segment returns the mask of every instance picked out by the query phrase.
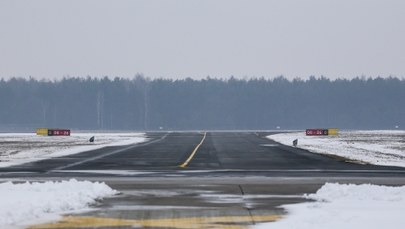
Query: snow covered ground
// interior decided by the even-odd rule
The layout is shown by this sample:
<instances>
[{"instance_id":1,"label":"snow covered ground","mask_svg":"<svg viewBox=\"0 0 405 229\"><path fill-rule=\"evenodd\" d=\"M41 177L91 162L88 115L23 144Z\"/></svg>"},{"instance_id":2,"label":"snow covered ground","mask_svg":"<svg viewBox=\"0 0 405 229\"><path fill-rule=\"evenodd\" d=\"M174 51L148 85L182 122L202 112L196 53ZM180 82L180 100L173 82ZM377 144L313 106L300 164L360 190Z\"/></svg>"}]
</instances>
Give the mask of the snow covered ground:
<instances>
[{"instance_id":1,"label":"snow covered ground","mask_svg":"<svg viewBox=\"0 0 405 229\"><path fill-rule=\"evenodd\" d=\"M35 134L21 133L0 133L0 167L5 167L56 157L64 156L90 150L92 150L108 146L125 145L139 143L147 140L144 133L74 133L70 136L39 136ZM89 140L91 136L95 136L95 142L90 144Z\"/></svg>"},{"instance_id":2,"label":"snow covered ground","mask_svg":"<svg viewBox=\"0 0 405 229\"><path fill-rule=\"evenodd\" d=\"M304 197L315 201L311 202L282 206L290 213L285 218L277 222L260 224L252 228L255 229L320 229L329 228L327 229L353 228L360 229L365 228L369 229L392 228L403 228L405 224L405 186L397 187L380 186L367 184L360 185L346 184L337 184L327 183L314 194L305 195Z\"/></svg>"},{"instance_id":3,"label":"snow covered ground","mask_svg":"<svg viewBox=\"0 0 405 229\"><path fill-rule=\"evenodd\" d=\"M308 194L303 197L314 201L311 202L281 206L287 210L288 214L285 218L277 222L258 225L254 229L270 228L279 229L290 228L294 229L353 228L365 228L369 229L380 228L401 228L405 223L405 186L397 187L380 186L367 184L360 185L346 184L335 184L327 183L314 194ZM292 145L293 140L298 139L297 147L316 153L334 155L358 162L380 165L405 167L405 131L341 131L338 136L306 136L304 131L270 135L268 138L285 145Z\"/></svg>"},{"instance_id":4,"label":"snow covered ground","mask_svg":"<svg viewBox=\"0 0 405 229\"><path fill-rule=\"evenodd\" d=\"M338 136L305 136L305 131L300 132L295 132L271 135L268 138L285 145L292 145L293 139L298 139L298 148L305 149L315 153L334 155L346 158L350 160L378 165L393 166L398 166L405 167L405 131L341 131Z\"/></svg>"},{"instance_id":5,"label":"snow covered ground","mask_svg":"<svg viewBox=\"0 0 405 229\"><path fill-rule=\"evenodd\" d=\"M17 184L10 182L0 183L0 228L22 228L29 225L53 221L61 219L61 215L69 213L86 211L90 209L99 199L117 194L117 191L111 189L110 187L103 183L84 181L79 181L72 179L68 181L53 182L37 183L39 182Z\"/></svg>"},{"instance_id":6,"label":"snow covered ground","mask_svg":"<svg viewBox=\"0 0 405 229\"><path fill-rule=\"evenodd\" d=\"M88 210L101 198L111 196L118 193L103 183L94 183L87 181L77 181L73 179L68 181L37 183L12 183L10 182L0 183L0 228L23 228L28 225L46 222L60 219L62 214L75 213ZM64 156L81 152L109 146L126 145L138 143L148 140L144 133L74 133L70 136L38 136L35 134L19 133L0 133L0 167L4 167L56 157ZM91 136L95 136L95 142L90 144L89 140Z\"/></svg>"}]
</instances>

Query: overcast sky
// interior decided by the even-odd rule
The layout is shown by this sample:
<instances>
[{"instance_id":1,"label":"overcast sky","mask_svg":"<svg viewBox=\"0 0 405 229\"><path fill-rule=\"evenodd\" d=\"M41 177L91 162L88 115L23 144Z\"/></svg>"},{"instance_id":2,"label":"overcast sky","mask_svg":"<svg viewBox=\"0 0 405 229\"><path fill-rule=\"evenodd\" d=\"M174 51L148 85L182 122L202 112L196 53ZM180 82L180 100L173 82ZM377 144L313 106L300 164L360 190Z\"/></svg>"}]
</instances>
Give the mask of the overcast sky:
<instances>
[{"instance_id":1,"label":"overcast sky","mask_svg":"<svg viewBox=\"0 0 405 229\"><path fill-rule=\"evenodd\" d=\"M114 76L131 77L138 73L151 77L180 78L191 77L197 79L207 77L272 77L283 75L289 78L299 77L304 78L323 75L332 79L340 77L350 78L358 76L390 76L405 77L405 0L178 0L0 0L0 78L15 76L55 79L65 76Z\"/></svg>"}]
</instances>

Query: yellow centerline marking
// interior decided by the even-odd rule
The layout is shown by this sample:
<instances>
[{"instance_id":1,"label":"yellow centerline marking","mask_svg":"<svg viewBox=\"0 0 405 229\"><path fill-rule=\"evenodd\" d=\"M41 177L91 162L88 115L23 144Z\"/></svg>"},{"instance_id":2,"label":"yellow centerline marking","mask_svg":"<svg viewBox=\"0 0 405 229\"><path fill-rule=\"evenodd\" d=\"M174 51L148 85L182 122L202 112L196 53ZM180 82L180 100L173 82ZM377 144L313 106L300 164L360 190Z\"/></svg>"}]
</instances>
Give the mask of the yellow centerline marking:
<instances>
[{"instance_id":1,"label":"yellow centerline marking","mask_svg":"<svg viewBox=\"0 0 405 229\"><path fill-rule=\"evenodd\" d=\"M65 216L60 222L37 225L29 227L31 229L50 229L83 228L99 228L130 227L161 228L192 229L214 228L219 229L247 229L252 221L251 220L253 219L255 223L272 222L279 220L283 217L279 215L260 215L258 216L227 216L205 217L175 218L151 219L140 219L136 220L132 219L105 218L95 217L87 217Z\"/></svg>"},{"instance_id":2,"label":"yellow centerline marking","mask_svg":"<svg viewBox=\"0 0 405 229\"><path fill-rule=\"evenodd\" d=\"M187 166L194 156L195 155L199 148L203 143L206 137L206 132L204 132L204 135L200 143L198 144L189 157L184 163L179 166L179 167L183 168L187 167Z\"/></svg>"}]
</instances>

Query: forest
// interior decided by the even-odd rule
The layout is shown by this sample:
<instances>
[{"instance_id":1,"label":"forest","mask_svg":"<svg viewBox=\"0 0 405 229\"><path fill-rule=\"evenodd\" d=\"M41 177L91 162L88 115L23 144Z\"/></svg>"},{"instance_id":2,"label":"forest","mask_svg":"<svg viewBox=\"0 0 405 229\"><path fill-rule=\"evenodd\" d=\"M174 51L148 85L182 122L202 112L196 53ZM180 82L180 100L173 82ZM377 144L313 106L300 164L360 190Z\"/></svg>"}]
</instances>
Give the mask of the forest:
<instances>
[{"instance_id":1,"label":"forest","mask_svg":"<svg viewBox=\"0 0 405 229\"><path fill-rule=\"evenodd\" d=\"M330 80L324 77L311 77L306 80L299 79L289 80L281 76L270 79L261 78L237 79L232 77L228 79L206 78L201 80L185 79L150 79L139 75L130 79L126 78L65 77L59 80L43 80L18 78L0 79L0 132L15 131L33 131L38 127L55 128L66 128L74 130L114 130L137 131L170 130L277 130L316 128L364 129L403 129L405 125L405 80L393 77L385 78L362 78Z\"/></svg>"}]
</instances>

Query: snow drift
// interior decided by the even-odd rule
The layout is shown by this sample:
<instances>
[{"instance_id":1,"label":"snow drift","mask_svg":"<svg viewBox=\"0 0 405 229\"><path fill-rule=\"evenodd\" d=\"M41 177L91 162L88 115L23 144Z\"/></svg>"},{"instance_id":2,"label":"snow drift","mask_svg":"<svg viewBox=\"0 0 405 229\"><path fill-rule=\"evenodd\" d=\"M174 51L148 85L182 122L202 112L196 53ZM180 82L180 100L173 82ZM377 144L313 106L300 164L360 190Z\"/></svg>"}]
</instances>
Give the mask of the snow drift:
<instances>
[{"instance_id":1,"label":"snow drift","mask_svg":"<svg viewBox=\"0 0 405 229\"><path fill-rule=\"evenodd\" d=\"M11 182L0 183L0 227L10 226L27 225L34 223L38 223L55 220L58 220L61 214L89 210L91 205L96 203L96 200L117 194L117 191L111 189L110 187L103 183L84 181L79 181L72 179L68 181L52 182L46 182L42 183L36 182L28 183L30 182L16 184Z\"/></svg>"},{"instance_id":2,"label":"snow drift","mask_svg":"<svg viewBox=\"0 0 405 229\"><path fill-rule=\"evenodd\" d=\"M283 219L277 222L271 223L267 223L255 226L254 229L272 228L277 229L316 229L365 228L369 229L390 228L401 228L405 223L405 186L399 187L394 187L365 184L360 185L348 184L327 183L314 194L305 195L304 197L308 199L314 200L314 202L286 205L282 206L288 211L288 215Z\"/></svg>"}]
</instances>

